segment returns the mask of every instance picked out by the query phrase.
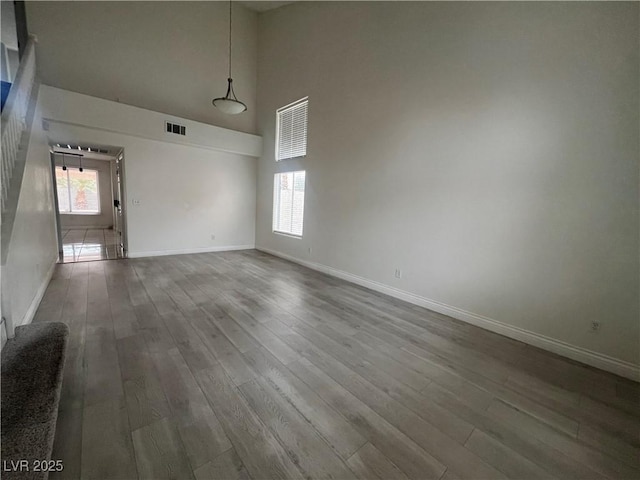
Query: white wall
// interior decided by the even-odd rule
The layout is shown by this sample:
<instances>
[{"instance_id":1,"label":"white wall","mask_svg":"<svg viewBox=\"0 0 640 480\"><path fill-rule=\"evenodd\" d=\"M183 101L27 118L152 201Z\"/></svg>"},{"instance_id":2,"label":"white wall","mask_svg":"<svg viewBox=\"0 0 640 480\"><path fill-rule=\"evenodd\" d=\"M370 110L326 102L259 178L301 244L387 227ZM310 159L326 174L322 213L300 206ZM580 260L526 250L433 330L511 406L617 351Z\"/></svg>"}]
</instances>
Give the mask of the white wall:
<instances>
[{"instance_id":1,"label":"white wall","mask_svg":"<svg viewBox=\"0 0 640 480\"><path fill-rule=\"evenodd\" d=\"M27 16L30 33L37 35L38 73L43 83L69 90L223 127L255 133L255 121L257 14L234 2L233 8L233 75L236 94L248 107L248 112L235 116L225 115L212 106L211 99L225 95L228 75L228 2L137 2L87 1L33 2L27 1Z\"/></svg>"},{"instance_id":2,"label":"white wall","mask_svg":"<svg viewBox=\"0 0 640 480\"><path fill-rule=\"evenodd\" d=\"M19 62L18 43L15 16L15 9L13 1L1 1L0 16L0 37L2 45L2 58L1 73L2 81L13 82L16 75Z\"/></svg>"},{"instance_id":3,"label":"white wall","mask_svg":"<svg viewBox=\"0 0 640 480\"><path fill-rule=\"evenodd\" d=\"M201 123L185 119L172 115L160 113L80 94L57 88L46 86L44 88L47 93L47 110L52 119L78 125L89 125L94 128L154 140L188 146L194 146L243 155L258 156L262 153L262 138L259 136ZM186 136L165 132L166 121L186 126Z\"/></svg>"},{"instance_id":4,"label":"white wall","mask_svg":"<svg viewBox=\"0 0 640 480\"><path fill-rule=\"evenodd\" d=\"M85 228L111 228L114 224L114 216L111 162L107 160L101 160L84 158L82 163L84 168L90 170L94 170L98 172L98 188L100 207L100 213L95 215L79 214L61 214L60 218L62 229ZM78 167L79 163L77 157L67 156L65 162L67 166ZM61 155L56 155L56 165L61 166L63 164Z\"/></svg>"},{"instance_id":5,"label":"white wall","mask_svg":"<svg viewBox=\"0 0 640 480\"><path fill-rule=\"evenodd\" d=\"M18 50L17 32L15 14L15 7L12 1L2 1L0 9L0 40L6 47L14 50Z\"/></svg>"},{"instance_id":6,"label":"white wall","mask_svg":"<svg viewBox=\"0 0 640 480\"><path fill-rule=\"evenodd\" d=\"M41 103L47 121L49 138L62 143L101 145L124 147L124 170L129 256L141 256L247 248L253 248L255 241L256 180L256 160L250 156L259 144L259 137L177 119L187 126L187 137L166 134L159 130L154 138L147 138L149 125L157 122L160 114L50 87L42 86ZM241 154L215 150L217 139L222 147L245 152ZM193 144L175 144L174 137L180 141ZM198 134L193 137L189 134L192 130Z\"/></svg>"},{"instance_id":7,"label":"white wall","mask_svg":"<svg viewBox=\"0 0 640 480\"><path fill-rule=\"evenodd\" d=\"M10 310L14 328L31 321L48 283L58 257L58 250L56 230L52 175L46 132L42 128L42 110L37 105L33 121L25 168L6 263L3 269L3 303L10 302Z\"/></svg>"},{"instance_id":8,"label":"white wall","mask_svg":"<svg viewBox=\"0 0 640 480\"><path fill-rule=\"evenodd\" d=\"M259 162L257 247L297 259L457 317L625 375L640 363L638 162L639 158L639 3L602 2L496 2L299 2L259 16L258 129L264 140L264 153ZM307 169L304 238L299 240L271 233L273 173L280 170ZM306 160L274 162L275 109L309 95L309 144ZM591 332L591 322L602 322L599 333ZM402 270L402 279L393 278L396 267Z\"/></svg>"}]
</instances>

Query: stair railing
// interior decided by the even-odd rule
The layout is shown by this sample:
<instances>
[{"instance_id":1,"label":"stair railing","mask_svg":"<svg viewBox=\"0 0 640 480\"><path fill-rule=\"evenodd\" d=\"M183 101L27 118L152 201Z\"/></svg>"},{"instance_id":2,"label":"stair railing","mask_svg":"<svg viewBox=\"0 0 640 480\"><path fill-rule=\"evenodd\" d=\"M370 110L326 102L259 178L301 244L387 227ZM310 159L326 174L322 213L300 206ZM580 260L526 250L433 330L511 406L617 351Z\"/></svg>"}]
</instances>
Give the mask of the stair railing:
<instances>
[{"instance_id":1,"label":"stair railing","mask_svg":"<svg viewBox=\"0 0 640 480\"><path fill-rule=\"evenodd\" d=\"M36 75L35 46L35 39L32 35L29 40L23 56L14 82L11 88L1 116L1 148L0 152L1 172L1 207L4 212L15 167L22 134L27 127L26 120L29 102Z\"/></svg>"}]
</instances>

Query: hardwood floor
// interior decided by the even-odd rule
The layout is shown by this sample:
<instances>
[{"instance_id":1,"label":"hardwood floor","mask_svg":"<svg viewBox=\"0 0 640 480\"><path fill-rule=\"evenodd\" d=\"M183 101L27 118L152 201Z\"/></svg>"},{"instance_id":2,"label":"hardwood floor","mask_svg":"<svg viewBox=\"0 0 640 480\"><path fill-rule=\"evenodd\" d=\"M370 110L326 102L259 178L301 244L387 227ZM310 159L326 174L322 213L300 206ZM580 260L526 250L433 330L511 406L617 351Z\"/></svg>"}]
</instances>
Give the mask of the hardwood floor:
<instances>
[{"instance_id":1,"label":"hardwood floor","mask_svg":"<svg viewBox=\"0 0 640 480\"><path fill-rule=\"evenodd\" d=\"M49 478L148 479L378 478L417 479L640 478L640 385L568 360L478 328L255 251L248 251L59 265L34 321L64 321L71 331L53 458L64 461L64 471Z\"/></svg>"}]
</instances>

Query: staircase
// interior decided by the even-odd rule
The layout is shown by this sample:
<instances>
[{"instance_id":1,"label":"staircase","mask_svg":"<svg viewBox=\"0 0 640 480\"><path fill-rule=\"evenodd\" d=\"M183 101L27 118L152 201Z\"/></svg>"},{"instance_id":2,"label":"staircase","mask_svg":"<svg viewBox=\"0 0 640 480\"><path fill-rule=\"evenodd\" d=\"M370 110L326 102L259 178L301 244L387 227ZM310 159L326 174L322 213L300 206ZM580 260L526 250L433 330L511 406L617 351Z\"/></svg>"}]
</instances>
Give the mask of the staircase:
<instances>
[{"instance_id":1,"label":"staircase","mask_svg":"<svg viewBox=\"0 0 640 480\"><path fill-rule=\"evenodd\" d=\"M27 115L36 72L35 51L33 38L31 38L27 46L15 79L8 96L1 118L1 182L2 190L1 201L2 213L5 214L12 179L18 166L18 160L22 138L27 126Z\"/></svg>"},{"instance_id":2,"label":"staircase","mask_svg":"<svg viewBox=\"0 0 640 480\"><path fill-rule=\"evenodd\" d=\"M1 174L1 213L0 217L1 237L1 258L0 281L3 293L0 309L2 320L2 344L7 336L13 337L13 326L11 322L11 307L8 295L4 295L7 279L3 272L6 262L12 235L13 227L25 166L31 126L34 114L38 87L36 76L35 37L31 36L20 62L20 66L1 115L1 148L0 152Z\"/></svg>"}]
</instances>

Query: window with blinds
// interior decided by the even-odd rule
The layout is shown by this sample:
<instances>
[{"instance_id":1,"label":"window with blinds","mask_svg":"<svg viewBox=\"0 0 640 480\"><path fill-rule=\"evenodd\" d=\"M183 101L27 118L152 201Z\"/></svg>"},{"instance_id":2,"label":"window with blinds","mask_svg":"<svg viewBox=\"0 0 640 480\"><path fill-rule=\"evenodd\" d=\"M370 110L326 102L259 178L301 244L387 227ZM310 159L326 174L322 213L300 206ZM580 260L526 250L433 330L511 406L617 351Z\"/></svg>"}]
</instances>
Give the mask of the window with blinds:
<instances>
[{"instance_id":1,"label":"window with blinds","mask_svg":"<svg viewBox=\"0 0 640 480\"><path fill-rule=\"evenodd\" d=\"M276 161L306 156L307 145L308 96L298 101L277 110L276 135Z\"/></svg>"},{"instance_id":2,"label":"window with blinds","mask_svg":"<svg viewBox=\"0 0 640 480\"><path fill-rule=\"evenodd\" d=\"M305 171L295 171L275 174L274 183L273 231L296 236L301 237L303 232L304 205L305 189Z\"/></svg>"}]
</instances>

